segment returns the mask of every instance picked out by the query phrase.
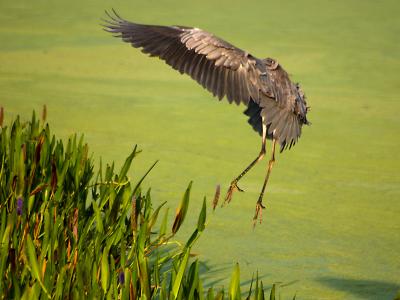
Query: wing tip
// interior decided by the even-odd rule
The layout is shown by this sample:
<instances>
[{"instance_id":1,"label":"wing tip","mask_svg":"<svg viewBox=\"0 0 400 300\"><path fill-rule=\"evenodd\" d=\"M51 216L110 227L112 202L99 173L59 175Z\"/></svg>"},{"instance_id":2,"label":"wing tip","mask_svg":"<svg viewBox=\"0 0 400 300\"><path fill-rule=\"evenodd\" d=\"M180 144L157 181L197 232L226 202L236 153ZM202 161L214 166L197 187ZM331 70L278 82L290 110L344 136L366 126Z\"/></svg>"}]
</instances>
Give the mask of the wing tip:
<instances>
[{"instance_id":1,"label":"wing tip","mask_svg":"<svg viewBox=\"0 0 400 300\"><path fill-rule=\"evenodd\" d=\"M105 10L105 14L113 21L116 22L120 22L118 21L124 20L116 11L114 8L111 8L111 12L110 12L107 10Z\"/></svg>"},{"instance_id":2,"label":"wing tip","mask_svg":"<svg viewBox=\"0 0 400 300\"><path fill-rule=\"evenodd\" d=\"M111 7L111 11L107 10L104 11L106 17L100 19L102 23L99 25L102 26L104 30L108 32L113 33L125 23L128 22L120 16L113 7L112 9Z\"/></svg>"}]
</instances>

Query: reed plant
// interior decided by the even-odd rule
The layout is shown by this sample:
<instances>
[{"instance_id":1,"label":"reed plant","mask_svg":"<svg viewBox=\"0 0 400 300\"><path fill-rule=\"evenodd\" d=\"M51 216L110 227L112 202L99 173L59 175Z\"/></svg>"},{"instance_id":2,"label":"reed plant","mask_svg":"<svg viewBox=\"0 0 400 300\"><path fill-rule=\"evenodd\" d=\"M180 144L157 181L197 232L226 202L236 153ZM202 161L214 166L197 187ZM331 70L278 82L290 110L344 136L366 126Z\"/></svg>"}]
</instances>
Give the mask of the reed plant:
<instances>
[{"instance_id":1,"label":"reed plant","mask_svg":"<svg viewBox=\"0 0 400 300\"><path fill-rule=\"evenodd\" d=\"M73 135L66 143L52 135L46 120L46 109L39 119L34 112L30 121L24 122L17 116L9 126L3 126L3 108L0 117L0 299L79 299L83 298L134 299L239 299L243 296L249 299L265 299L265 290L262 281L255 277L246 293L241 292L239 264L234 266L229 288L205 288L202 279L203 274L199 268L201 263L191 252L192 247L205 229L207 217L207 207L205 198L198 219L197 225L189 239L184 244L174 238L184 222L188 208L192 183L189 184L176 211L173 221L168 219L168 209L165 204L153 206L150 190L143 191L142 182L155 164L136 182L132 182L128 175L132 162L140 152L136 145L119 171L115 170L114 163L104 165L100 160L98 169L94 167L94 160L82 136ZM276 288L274 284L269 294L270 299L275 299Z\"/></svg>"}]
</instances>

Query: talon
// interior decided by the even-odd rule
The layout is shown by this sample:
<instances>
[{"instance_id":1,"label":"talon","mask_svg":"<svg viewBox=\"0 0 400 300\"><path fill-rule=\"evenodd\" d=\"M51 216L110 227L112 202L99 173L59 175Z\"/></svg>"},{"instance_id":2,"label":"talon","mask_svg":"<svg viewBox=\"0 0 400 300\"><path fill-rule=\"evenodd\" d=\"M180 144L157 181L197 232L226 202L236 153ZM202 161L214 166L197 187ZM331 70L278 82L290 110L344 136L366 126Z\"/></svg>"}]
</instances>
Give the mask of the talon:
<instances>
[{"instance_id":1,"label":"talon","mask_svg":"<svg viewBox=\"0 0 400 300\"><path fill-rule=\"evenodd\" d=\"M244 190L238 187L237 182L238 181L232 181L230 186L229 188L223 204L221 205L224 206L226 202L227 203L230 203L231 199L232 201L232 196L235 190L238 190L240 192L244 192Z\"/></svg>"},{"instance_id":2,"label":"talon","mask_svg":"<svg viewBox=\"0 0 400 300\"><path fill-rule=\"evenodd\" d=\"M263 209L265 209L265 207L262 202L262 199L260 202L260 199L257 203L257 205L258 205Z\"/></svg>"},{"instance_id":3,"label":"talon","mask_svg":"<svg viewBox=\"0 0 400 300\"><path fill-rule=\"evenodd\" d=\"M236 183L235 186L236 184L236 189L240 192L244 192L244 190L240 188Z\"/></svg>"},{"instance_id":4,"label":"talon","mask_svg":"<svg viewBox=\"0 0 400 300\"><path fill-rule=\"evenodd\" d=\"M258 218L261 225L262 221L262 210L266 208L265 207L262 203L262 200L258 200L256 204L255 214L253 218L253 228L256 225Z\"/></svg>"}]
</instances>

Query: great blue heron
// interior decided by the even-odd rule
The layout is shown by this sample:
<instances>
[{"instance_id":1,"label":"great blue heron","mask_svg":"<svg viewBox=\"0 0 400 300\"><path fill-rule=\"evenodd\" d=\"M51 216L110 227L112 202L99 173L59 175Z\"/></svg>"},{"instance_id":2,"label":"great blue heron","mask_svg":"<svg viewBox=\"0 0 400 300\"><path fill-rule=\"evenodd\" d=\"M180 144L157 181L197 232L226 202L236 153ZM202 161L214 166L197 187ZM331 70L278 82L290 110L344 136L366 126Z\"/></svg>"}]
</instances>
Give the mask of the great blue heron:
<instances>
[{"instance_id":1,"label":"great blue heron","mask_svg":"<svg viewBox=\"0 0 400 300\"><path fill-rule=\"evenodd\" d=\"M230 202L234 191L243 191L236 183L258 162L266 155L266 139L272 139L272 151L265 179L256 206L254 221L258 219L261 209L265 208L262 202L264 193L275 159L275 146L279 142L281 152L287 148L291 148L297 141L301 134L302 124L309 124L306 117L308 109L304 94L299 85L292 82L288 74L276 60L271 58L259 59L210 33L197 28L182 26L162 26L137 24L124 20L114 11L114 15L107 13L110 19L106 21L105 30L111 33L151 56L157 56L182 74L185 72L220 100L226 96L229 103L244 104L248 107L244 112L249 118L248 123L262 136L262 143L260 153L245 169L242 173L232 180L224 202Z\"/></svg>"}]
</instances>

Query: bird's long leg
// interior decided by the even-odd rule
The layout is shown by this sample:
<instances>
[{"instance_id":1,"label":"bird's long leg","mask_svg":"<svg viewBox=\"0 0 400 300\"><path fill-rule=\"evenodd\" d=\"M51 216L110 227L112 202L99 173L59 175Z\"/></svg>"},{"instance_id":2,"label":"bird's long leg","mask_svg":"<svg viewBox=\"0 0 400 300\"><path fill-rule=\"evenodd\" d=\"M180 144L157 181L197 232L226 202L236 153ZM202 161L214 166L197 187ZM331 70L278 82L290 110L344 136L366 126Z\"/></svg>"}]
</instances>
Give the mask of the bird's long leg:
<instances>
[{"instance_id":1,"label":"bird's long leg","mask_svg":"<svg viewBox=\"0 0 400 300\"><path fill-rule=\"evenodd\" d=\"M261 150L259 154L256 159L255 159L246 167L244 171L240 173L240 175L235 178L231 183L226 196L225 199L224 204L230 202L232 198L233 192L237 190L243 192L243 190L239 188L237 184L240 179L258 162L264 158L266 152L265 148L266 140L266 126L263 121L262 126L262 143Z\"/></svg>"},{"instance_id":2,"label":"bird's long leg","mask_svg":"<svg viewBox=\"0 0 400 300\"><path fill-rule=\"evenodd\" d=\"M260 224L262 220L262 211L265 207L262 202L264 194L265 189L275 160L276 139L274 139L273 138L271 159L269 160L267 173L264 182L259 198L256 205L255 215L253 219L254 223L255 224L259 216L260 216Z\"/></svg>"}]
</instances>

